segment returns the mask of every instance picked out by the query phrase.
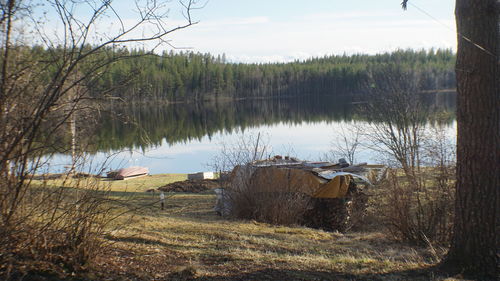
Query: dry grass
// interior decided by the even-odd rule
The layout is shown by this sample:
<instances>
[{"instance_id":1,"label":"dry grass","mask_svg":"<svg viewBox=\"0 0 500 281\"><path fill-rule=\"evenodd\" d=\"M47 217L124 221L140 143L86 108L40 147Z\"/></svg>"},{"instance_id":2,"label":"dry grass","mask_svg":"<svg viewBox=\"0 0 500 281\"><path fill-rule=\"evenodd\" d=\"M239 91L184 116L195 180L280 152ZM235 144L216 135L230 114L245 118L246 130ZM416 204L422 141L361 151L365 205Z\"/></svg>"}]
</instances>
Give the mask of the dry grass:
<instances>
[{"instance_id":1,"label":"dry grass","mask_svg":"<svg viewBox=\"0 0 500 281\"><path fill-rule=\"evenodd\" d=\"M155 189L159 187L173 182L187 180L187 174L155 174L157 175L152 175L124 180L111 180L104 178L69 179L50 179L46 180L47 186L61 186L68 187L85 186L91 181L98 181L102 184L109 186L112 191L131 192L144 192L150 189ZM36 179L32 181L35 184L42 184L43 180Z\"/></svg>"},{"instance_id":2,"label":"dry grass","mask_svg":"<svg viewBox=\"0 0 500 281\"><path fill-rule=\"evenodd\" d=\"M122 216L111 226L114 230L103 238L107 245L86 272L76 275L82 278L93 280L297 280L444 280L432 269L442 254L444 250L410 246L390 240L377 223L367 223L364 229L345 234L301 227L287 227L242 220L228 220L217 216L213 210L215 195L210 192L195 194L177 193L167 198L165 211L160 211L157 194L138 192L122 192L133 190L145 190L159 186L169 180L186 178L181 175L168 176L159 175L125 181L112 182L112 195L118 199L127 199L127 208L118 206L114 211L117 215L128 208L134 210Z\"/></svg>"},{"instance_id":3,"label":"dry grass","mask_svg":"<svg viewBox=\"0 0 500 281\"><path fill-rule=\"evenodd\" d=\"M397 280L441 280L429 270L440 256L429 249L412 247L389 240L385 234L375 229L345 234L325 232L320 230L301 227L282 227L252 221L228 220L218 217L212 209L215 197L212 193L202 194L177 194L167 199L166 210L160 211L158 205L123 216L118 224L123 226L106 237L110 245L109 251L98 259L91 278L137 279L218 280ZM156 198L150 194L137 194L134 198L135 204L147 206L155 203Z\"/></svg>"}]
</instances>

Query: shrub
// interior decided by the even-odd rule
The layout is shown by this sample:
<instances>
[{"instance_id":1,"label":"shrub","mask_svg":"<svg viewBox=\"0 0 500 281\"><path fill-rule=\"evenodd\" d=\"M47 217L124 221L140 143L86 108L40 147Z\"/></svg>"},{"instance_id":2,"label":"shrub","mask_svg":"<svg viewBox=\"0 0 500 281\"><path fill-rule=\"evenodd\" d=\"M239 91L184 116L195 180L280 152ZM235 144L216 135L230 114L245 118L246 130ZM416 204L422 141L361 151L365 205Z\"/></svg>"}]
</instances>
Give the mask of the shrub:
<instances>
[{"instance_id":1,"label":"shrub","mask_svg":"<svg viewBox=\"0 0 500 281\"><path fill-rule=\"evenodd\" d=\"M113 207L110 203L107 190L101 186L96 181L85 179L85 188L74 189L72 188L47 186L45 182L41 185L27 183L23 190L23 198L15 202L6 195L0 203L3 212L0 227L0 275L6 279L18 279L27 274L40 274L40 272L53 272L62 278L61 274L79 271L89 266L89 262L103 250L103 236L107 225L113 218L111 212ZM9 208L13 203L17 204L16 211L9 214ZM5 189L9 186L1 183L0 187L3 194L9 194Z\"/></svg>"},{"instance_id":2,"label":"shrub","mask_svg":"<svg viewBox=\"0 0 500 281\"><path fill-rule=\"evenodd\" d=\"M423 172L410 179L408 175L406 175L397 169L391 169L388 173L386 178L378 186L379 194L374 197L375 209L379 211L389 232L396 238L413 243L420 244L424 244L434 243L442 245L447 245L451 235L454 204L453 196L454 192L453 186L454 182L449 173L444 174L440 172L440 168L425 168Z\"/></svg>"},{"instance_id":3,"label":"shrub","mask_svg":"<svg viewBox=\"0 0 500 281\"><path fill-rule=\"evenodd\" d=\"M248 219L252 219L273 224L288 225L300 224L305 212L310 208L311 198L300 191L300 182L286 181L273 181L272 173L259 179L265 178L266 182L252 180L252 175L255 169L249 166L243 166L233 170L233 179L227 187L228 200L231 202L230 215L237 218ZM287 177L290 178L290 170L287 170ZM261 172L269 172L262 168Z\"/></svg>"}]
</instances>

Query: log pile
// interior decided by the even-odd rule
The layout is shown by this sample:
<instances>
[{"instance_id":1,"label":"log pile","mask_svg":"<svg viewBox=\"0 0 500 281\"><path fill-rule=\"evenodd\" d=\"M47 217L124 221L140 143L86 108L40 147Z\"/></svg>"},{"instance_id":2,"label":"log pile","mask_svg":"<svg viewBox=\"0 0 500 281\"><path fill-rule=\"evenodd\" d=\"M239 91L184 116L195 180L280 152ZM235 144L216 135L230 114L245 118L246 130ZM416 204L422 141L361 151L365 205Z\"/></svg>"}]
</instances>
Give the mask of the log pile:
<instances>
[{"instance_id":1,"label":"log pile","mask_svg":"<svg viewBox=\"0 0 500 281\"><path fill-rule=\"evenodd\" d=\"M345 198L311 198L311 208L304 215L302 220L304 225L309 227L322 229L326 231L334 231L345 232L360 223L365 214L367 205L368 197L361 189L357 187L355 183L351 182L348 193Z\"/></svg>"}]
</instances>

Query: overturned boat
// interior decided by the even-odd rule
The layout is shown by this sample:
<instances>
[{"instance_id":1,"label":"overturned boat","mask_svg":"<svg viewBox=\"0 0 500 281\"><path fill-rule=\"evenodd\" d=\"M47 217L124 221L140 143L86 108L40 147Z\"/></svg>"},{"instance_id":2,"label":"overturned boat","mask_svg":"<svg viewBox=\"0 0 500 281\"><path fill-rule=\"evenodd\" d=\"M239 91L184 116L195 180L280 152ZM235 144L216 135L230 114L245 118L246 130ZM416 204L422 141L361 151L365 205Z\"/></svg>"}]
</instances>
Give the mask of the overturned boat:
<instances>
[{"instance_id":1,"label":"overturned boat","mask_svg":"<svg viewBox=\"0 0 500 281\"><path fill-rule=\"evenodd\" d=\"M135 167L132 167L124 168L108 172L106 177L112 179L117 180L124 180L132 178L135 178L148 175L149 173L149 169L145 167L133 166Z\"/></svg>"}]
</instances>

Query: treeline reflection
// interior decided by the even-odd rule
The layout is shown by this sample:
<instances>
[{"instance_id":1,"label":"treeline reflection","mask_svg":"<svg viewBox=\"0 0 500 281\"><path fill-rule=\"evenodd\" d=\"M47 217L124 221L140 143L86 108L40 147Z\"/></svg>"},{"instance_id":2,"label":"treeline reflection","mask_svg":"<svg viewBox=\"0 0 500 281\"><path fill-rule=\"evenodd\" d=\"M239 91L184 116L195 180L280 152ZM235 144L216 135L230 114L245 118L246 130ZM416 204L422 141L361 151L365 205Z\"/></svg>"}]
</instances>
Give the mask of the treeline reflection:
<instances>
[{"instance_id":1,"label":"treeline reflection","mask_svg":"<svg viewBox=\"0 0 500 281\"><path fill-rule=\"evenodd\" d=\"M136 104L114 107L101 115L95 128L95 133L89 135L92 151L108 151L130 149L145 149L162 145L166 143L171 144L199 140L206 136L211 137L219 133L233 133L256 127L281 123L290 124L302 124L322 122L372 121L365 118L361 111L363 102L357 101L349 97L338 98L326 97L309 98L265 99L242 100L234 102L212 102L162 105L146 104ZM426 106L427 122L438 122L451 125L454 120L455 100L453 93L440 93L436 94L425 94L424 98ZM80 136L81 141L86 137Z\"/></svg>"}]
</instances>

